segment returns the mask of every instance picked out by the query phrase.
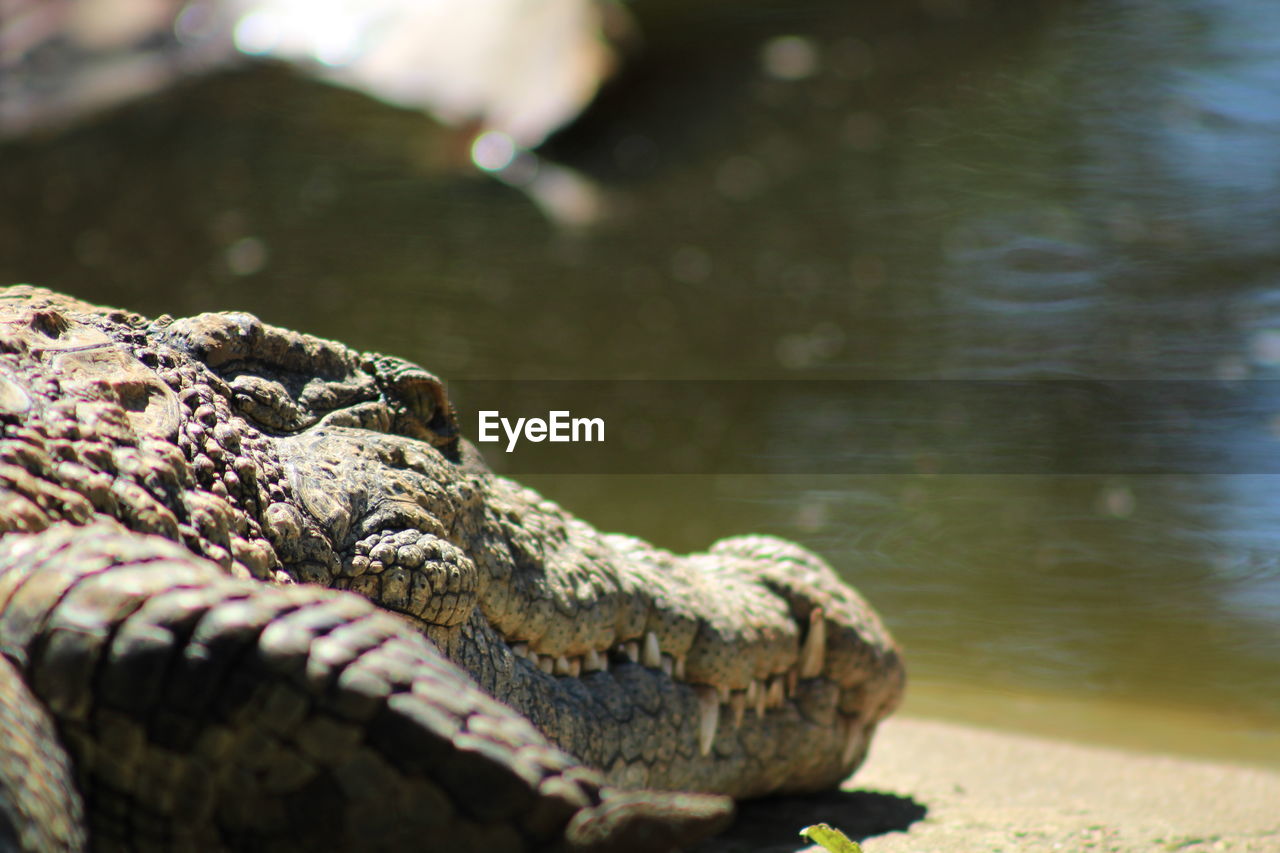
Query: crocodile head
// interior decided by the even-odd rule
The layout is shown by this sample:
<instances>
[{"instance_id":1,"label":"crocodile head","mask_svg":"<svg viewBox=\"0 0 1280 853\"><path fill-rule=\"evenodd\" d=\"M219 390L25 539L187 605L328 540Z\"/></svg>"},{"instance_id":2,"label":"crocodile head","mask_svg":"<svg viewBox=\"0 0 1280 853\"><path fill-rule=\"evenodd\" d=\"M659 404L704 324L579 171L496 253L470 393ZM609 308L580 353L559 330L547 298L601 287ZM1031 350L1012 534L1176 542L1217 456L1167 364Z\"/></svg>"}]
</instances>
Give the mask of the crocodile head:
<instances>
[{"instance_id":1,"label":"crocodile head","mask_svg":"<svg viewBox=\"0 0 1280 853\"><path fill-rule=\"evenodd\" d=\"M877 723L897 705L904 676L897 647L871 608L816 555L768 536L722 540L703 553L679 557L630 537L602 534L526 488L490 473L472 446L462 438L441 382L414 364L271 326L241 312L151 321L58 298L45 306L24 290L21 312L8 316L8 342L60 368L68 383L118 402L149 453L172 456L171 516L153 510L155 528L237 573L282 583L306 582L355 591L408 619L493 695L525 715L553 741L621 786L708 791L744 796L830 787L860 764ZM0 405L22 385L0 378Z\"/></svg>"}]
</instances>

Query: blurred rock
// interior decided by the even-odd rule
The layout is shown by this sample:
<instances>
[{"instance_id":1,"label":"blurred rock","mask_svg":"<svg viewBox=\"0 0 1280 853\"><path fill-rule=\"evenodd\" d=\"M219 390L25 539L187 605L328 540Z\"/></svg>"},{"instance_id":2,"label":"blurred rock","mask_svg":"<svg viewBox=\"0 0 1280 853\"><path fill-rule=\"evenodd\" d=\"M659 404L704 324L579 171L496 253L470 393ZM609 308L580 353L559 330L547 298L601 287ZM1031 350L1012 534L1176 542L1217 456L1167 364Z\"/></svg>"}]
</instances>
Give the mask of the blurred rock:
<instances>
[{"instance_id":1,"label":"blurred rock","mask_svg":"<svg viewBox=\"0 0 1280 853\"><path fill-rule=\"evenodd\" d=\"M401 107L424 110L445 123L507 134L518 147L531 148L585 107L615 62L604 35L607 8L594 0L500 0L478 4L447 0L420 3L413 0L133 0L0 0L0 139L64 124L146 95L190 75L260 57L284 61L309 73Z\"/></svg>"}]
</instances>

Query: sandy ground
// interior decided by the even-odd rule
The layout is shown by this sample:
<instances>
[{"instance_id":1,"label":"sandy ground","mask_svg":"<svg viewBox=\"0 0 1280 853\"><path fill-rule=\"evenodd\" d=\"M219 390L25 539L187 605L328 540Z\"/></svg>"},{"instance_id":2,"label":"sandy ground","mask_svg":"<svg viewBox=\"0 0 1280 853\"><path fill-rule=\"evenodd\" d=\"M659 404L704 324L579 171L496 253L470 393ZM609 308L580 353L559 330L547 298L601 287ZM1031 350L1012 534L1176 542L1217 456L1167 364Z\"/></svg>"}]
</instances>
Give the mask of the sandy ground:
<instances>
[{"instance_id":1,"label":"sandy ground","mask_svg":"<svg viewBox=\"0 0 1280 853\"><path fill-rule=\"evenodd\" d=\"M1146 851L1280 853L1280 774L1257 769L1090 747L927 720L892 719L880 728L869 761L841 791L819 796L742 805L735 827L697 853L723 853L812 850L794 834L804 825L826 821L862 841L866 853L991 853L1021 851L1088 851L1124 853Z\"/></svg>"}]
</instances>

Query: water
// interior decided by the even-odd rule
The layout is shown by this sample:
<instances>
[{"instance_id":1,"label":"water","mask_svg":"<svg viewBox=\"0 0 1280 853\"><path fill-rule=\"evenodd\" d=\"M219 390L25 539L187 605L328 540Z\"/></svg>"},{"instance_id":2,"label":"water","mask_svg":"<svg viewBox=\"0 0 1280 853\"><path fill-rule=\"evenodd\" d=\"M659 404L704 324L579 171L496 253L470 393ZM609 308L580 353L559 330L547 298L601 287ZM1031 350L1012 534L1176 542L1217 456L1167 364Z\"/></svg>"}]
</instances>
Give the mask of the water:
<instances>
[{"instance_id":1,"label":"water","mask_svg":"<svg viewBox=\"0 0 1280 853\"><path fill-rule=\"evenodd\" d=\"M1154 404L1139 394L1085 441L1072 432L1052 436L1063 462L1048 475L996 464L949 471L809 473L783 461L773 471L630 474L551 473L521 477L594 523L685 551L752 529L789 536L822 552L875 603L904 644L914 684L909 710L1124 745L1280 765L1280 528L1271 383L1280 367L1280 176L1280 8L1258 0L1080 4L924 3L925 12L843 12L819 4L680 9L634 3L646 49L589 114L543 150L598 185L608 214L590 228L559 228L520 192L467 170L467 140L421 119L271 68L200 80L67 133L0 147L0 280L31 281L154 315L236 308L284 325L415 359L449 379L591 379L822 380L1106 379L1227 381L1248 399L1249 418L1184 406L1187 431L1172 452L1213 463L1151 474L1097 466L1094 450L1125 448ZM722 437L769 430L790 438L787 453L820 460L833 451L813 412L763 392L754 412L704 416L685 442L696 462ZM940 418L902 381L892 416L928 423ZM852 431L889 416L852 405L823 416ZM1009 451L1010 433L994 429L987 446L993 458Z\"/></svg>"}]
</instances>

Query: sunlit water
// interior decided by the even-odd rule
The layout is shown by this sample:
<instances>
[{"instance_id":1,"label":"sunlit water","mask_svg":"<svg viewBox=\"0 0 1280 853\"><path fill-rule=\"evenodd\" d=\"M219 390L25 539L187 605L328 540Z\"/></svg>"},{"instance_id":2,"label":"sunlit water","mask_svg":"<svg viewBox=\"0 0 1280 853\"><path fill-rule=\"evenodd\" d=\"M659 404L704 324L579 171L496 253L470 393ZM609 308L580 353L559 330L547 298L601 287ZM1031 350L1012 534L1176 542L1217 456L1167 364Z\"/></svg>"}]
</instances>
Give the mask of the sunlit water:
<instances>
[{"instance_id":1,"label":"sunlit water","mask_svg":"<svg viewBox=\"0 0 1280 853\"><path fill-rule=\"evenodd\" d=\"M279 323L417 360L449 379L1197 379L1245 382L1278 378L1280 353L1280 7L1258 0L1064 4L985 17L958 3L928 3L935 15L847 17L800 6L653 18L633 71L546 152L596 181L610 214L590 229L557 228L521 193L466 170L468 139L441 132L424 119L270 69L204 80L63 135L0 147L0 281L32 281L152 314L237 308ZM1155 474L1096 469L1091 448L1057 437L1070 463L1050 475L978 466L967 473L805 473L782 461L773 473L613 475L549 474L523 478L593 522L685 551L751 529L792 537L822 552L877 605L906 647L916 711L1073 737L1280 765L1280 519L1272 422L1255 417L1189 432L1176 450L1213 466ZM763 395L753 416L689 434L690 454L711 453L709 435L775 428L791 453L821 460L830 447L796 425L813 419ZM1120 419L1090 444L1124 448L1131 438ZM1275 391L1259 381L1252 413L1265 412ZM878 418L851 407L850 431ZM1186 412L1190 424L1216 423L1211 412ZM915 385L900 384L908 411Z\"/></svg>"}]
</instances>

